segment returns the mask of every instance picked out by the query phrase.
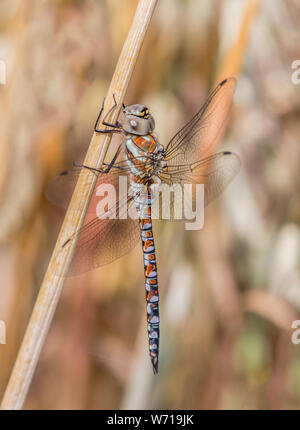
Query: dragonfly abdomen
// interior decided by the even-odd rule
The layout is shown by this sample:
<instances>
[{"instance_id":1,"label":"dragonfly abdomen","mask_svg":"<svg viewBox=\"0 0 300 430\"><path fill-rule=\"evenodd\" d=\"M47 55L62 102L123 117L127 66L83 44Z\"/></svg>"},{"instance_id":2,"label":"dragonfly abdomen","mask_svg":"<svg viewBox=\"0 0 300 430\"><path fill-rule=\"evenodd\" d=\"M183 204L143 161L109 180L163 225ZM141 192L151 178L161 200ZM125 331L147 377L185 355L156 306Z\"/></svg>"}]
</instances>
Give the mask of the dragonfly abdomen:
<instances>
[{"instance_id":1,"label":"dragonfly abdomen","mask_svg":"<svg viewBox=\"0 0 300 430\"><path fill-rule=\"evenodd\" d=\"M141 235L144 263L145 287L146 291L147 313L147 325L149 344L149 353L155 375L158 371L159 341L159 301L158 284L157 269L155 249L151 215L151 193L149 189L148 191L147 208L148 206L147 217L139 219Z\"/></svg>"}]
</instances>

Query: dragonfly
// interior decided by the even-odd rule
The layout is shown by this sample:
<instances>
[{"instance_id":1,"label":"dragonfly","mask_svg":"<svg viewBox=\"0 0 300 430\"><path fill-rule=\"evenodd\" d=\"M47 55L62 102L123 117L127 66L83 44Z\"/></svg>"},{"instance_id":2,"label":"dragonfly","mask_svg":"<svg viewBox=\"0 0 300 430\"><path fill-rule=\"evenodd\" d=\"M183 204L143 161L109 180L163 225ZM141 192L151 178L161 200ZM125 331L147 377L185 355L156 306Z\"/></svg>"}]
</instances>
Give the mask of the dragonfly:
<instances>
[{"instance_id":1,"label":"dragonfly","mask_svg":"<svg viewBox=\"0 0 300 430\"><path fill-rule=\"evenodd\" d=\"M58 206L66 208L79 176L83 174L90 178L97 175L96 190L103 185L114 187L118 196L114 204L103 207L99 213L94 192L83 226L61 246L67 246L72 240L76 241L75 249L69 272L71 276L76 275L109 263L127 253L140 241L142 245L147 318L147 328L150 357L154 374L158 373L160 327L159 318L159 295L157 261L153 230L152 209L153 203L157 196L153 190L154 185L159 188L163 183L172 186L179 184L204 184L204 202L205 206L221 194L238 172L241 164L238 155L230 151L213 153L223 133L229 113L236 82L235 78L223 79L210 94L201 108L184 127L180 129L166 145L162 145L154 132L155 121L148 108L141 104L123 106L121 115L115 123L107 122L107 117L117 106L116 101L100 123L104 106L104 102L97 118L94 129L97 134L120 134L121 141L111 161L100 168L75 163L72 169L62 172L53 179L46 192L48 200ZM120 177L125 177L128 184L128 190L120 196ZM135 208L136 216L124 217L125 209ZM176 207L175 197L171 204ZM174 217L170 216L170 220L174 222Z\"/></svg>"}]
</instances>

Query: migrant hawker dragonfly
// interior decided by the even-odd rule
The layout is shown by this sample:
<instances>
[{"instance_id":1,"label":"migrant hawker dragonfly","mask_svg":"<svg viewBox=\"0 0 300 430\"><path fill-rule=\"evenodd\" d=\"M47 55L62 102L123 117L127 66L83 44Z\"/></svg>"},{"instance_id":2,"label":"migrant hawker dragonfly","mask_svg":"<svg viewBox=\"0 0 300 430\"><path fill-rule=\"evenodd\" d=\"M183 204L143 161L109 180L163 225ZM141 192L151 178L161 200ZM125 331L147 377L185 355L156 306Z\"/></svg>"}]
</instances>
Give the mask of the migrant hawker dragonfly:
<instances>
[{"instance_id":1,"label":"migrant hawker dragonfly","mask_svg":"<svg viewBox=\"0 0 300 430\"><path fill-rule=\"evenodd\" d=\"M98 175L96 189L103 184L111 186L120 191L120 177L126 177L129 185L128 193L100 213L96 210L92 200L84 226L62 245L67 246L70 241L76 239L76 246L69 274L75 275L109 263L123 255L133 248L140 239L142 243L147 309L147 324L150 356L154 373L158 373L159 339L159 304L157 265L152 224L152 207L154 199L153 185L204 184L204 204L206 205L222 193L225 188L237 173L240 167L240 161L237 155L229 151L212 154L224 128L228 115L235 86L235 78L230 78L222 81L212 92L205 103L190 121L176 133L166 146L161 145L153 132L155 124L152 116L146 106L139 104L128 106L123 105L123 110L119 121L112 125L103 119L102 123L106 128L98 129L103 107L100 112L95 125L95 133L119 133L122 139L119 147L110 163L105 163L100 170L91 166L79 165L56 176L49 186L47 192L48 199L59 206L66 207L72 190L76 184L79 174ZM135 207L138 217L124 217L123 207ZM174 208L176 204L175 197L172 202ZM116 108L116 104L108 112Z\"/></svg>"}]
</instances>

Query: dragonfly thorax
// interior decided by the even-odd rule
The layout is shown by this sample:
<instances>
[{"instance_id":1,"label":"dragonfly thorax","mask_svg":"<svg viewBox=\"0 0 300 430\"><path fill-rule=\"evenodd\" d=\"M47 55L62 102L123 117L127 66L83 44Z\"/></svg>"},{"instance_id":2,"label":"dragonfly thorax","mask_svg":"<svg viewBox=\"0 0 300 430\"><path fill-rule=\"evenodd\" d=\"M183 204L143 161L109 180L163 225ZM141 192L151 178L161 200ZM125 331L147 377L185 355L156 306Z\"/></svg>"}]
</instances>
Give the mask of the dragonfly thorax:
<instances>
[{"instance_id":1,"label":"dragonfly thorax","mask_svg":"<svg viewBox=\"0 0 300 430\"><path fill-rule=\"evenodd\" d=\"M126 140L126 155L132 174L141 178L148 178L159 173L162 170L165 163L164 160L165 155L164 152L164 148L152 134L148 134L141 136L127 135Z\"/></svg>"}]
</instances>

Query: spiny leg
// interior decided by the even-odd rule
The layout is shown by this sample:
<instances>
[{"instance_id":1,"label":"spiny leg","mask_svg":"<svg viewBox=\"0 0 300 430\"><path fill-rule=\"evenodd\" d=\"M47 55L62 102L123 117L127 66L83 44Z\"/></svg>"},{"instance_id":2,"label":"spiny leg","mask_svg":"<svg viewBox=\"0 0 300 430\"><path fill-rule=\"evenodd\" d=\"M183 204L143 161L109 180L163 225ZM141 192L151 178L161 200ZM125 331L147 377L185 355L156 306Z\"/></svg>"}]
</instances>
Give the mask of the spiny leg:
<instances>
[{"instance_id":1,"label":"spiny leg","mask_svg":"<svg viewBox=\"0 0 300 430\"><path fill-rule=\"evenodd\" d=\"M106 114L102 121L102 125L110 127L114 129L114 130L99 129L98 127L99 121L104 109L105 99L106 98L103 99L101 108L99 113L94 127L94 131L97 133L104 133L119 132L121 127L121 126L118 121L114 124L112 124L107 122L106 119L117 106L117 102L116 101L115 96L113 93L114 104L109 110Z\"/></svg>"},{"instance_id":2,"label":"spiny leg","mask_svg":"<svg viewBox=\"0 0 300 430\"><path fill-rule=\"evenodd\" d=\"M122 133L121 126L117 121L114 125L105 121L105 120L117 106L117 102L116 101L115 96L113 93L114 104L109 110L106 114L102 121L102 124L109 127L112 127L112 129L99 129L98 126L99 121L103 111L104 110L105 98L103 100L101 108L99 113L94 127L94 131L97 133L105 134L116 133ZM95 170L99 172L100 173L109 173L109 172L113 166L120 152L122 146L122 142L118 148L113 158L109 164L106 164L106 169L93 169L93 168L90 170ZM81 167L90 168L87 166L81 165Z\"/></svg>"}]
</instances>

